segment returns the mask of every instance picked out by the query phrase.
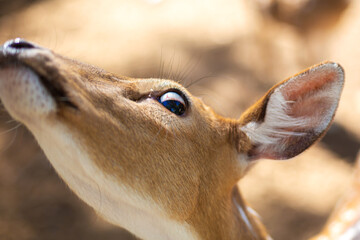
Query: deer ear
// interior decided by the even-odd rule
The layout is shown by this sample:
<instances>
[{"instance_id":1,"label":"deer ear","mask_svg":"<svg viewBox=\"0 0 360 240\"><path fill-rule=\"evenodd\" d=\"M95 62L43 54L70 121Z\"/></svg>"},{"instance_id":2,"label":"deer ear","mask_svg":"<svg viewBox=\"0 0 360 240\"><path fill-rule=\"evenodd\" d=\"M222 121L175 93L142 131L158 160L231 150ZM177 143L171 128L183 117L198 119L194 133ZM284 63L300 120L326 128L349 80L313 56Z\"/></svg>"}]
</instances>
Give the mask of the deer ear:
<instances>
[{"instance_id":1,"label":"deer ear","mask_svg":"<svg viewBox=\"0 0 360 240\"><path fill-rule=\"evenodd\" d=\"M242 133L247 135L248 140L245 148L239 147L239 151L246 152L249 159L269 158L270 159L287 159L295 156L304 151L324 134L329 127L332 121L337 108L344 81L344 72L342 67L335 63L326 62L310 68L276 85L268 91L268 93L242 115L239 121L239 128Z\"/></svg>"}]
</instances>

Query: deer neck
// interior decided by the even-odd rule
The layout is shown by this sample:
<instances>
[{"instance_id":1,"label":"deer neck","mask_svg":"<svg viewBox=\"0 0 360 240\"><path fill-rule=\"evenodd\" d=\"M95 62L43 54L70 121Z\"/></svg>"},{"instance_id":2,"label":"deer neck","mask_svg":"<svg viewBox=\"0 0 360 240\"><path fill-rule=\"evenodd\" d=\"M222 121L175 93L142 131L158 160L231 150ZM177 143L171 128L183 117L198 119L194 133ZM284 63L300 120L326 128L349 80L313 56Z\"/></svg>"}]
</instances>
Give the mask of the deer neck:
<instances>
[{"instance_id":1,"label":"deer neck","mask_svg":"<svg viewBox=\"0 0 360 240\"><path fill-rule=\"evenodd\" d=\"M196 230L201 240L224 239L232 240L247 239L252 239L256 240L265 239L271 239L267 234L264 227L258 219L255 213L245 205L245 204L236 185L232 190L230 194L222 196L222 200L214 195L199 199L199 204L194 215L190 218L189 222Z\"/></svg>"}]
</instances>

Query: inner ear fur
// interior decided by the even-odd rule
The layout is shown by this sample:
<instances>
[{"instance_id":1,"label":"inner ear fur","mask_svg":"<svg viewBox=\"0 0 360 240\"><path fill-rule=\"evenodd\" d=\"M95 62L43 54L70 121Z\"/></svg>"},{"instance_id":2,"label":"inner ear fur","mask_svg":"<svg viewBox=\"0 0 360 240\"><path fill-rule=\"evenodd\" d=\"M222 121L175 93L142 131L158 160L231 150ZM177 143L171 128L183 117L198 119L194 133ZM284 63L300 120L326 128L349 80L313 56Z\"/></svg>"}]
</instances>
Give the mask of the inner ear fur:
<instances>
[{"instance_id":1,"label":"inner ear fur","mask_svg":"<svg viewBox=\"0 0 360 240\"><path fill-rule=\"evenodd\" d=\"M239 131L246 134L251 147L247 147L246 154L250 160L262 158L277 159L287 159L295 156L302 152L323 136L333 120L336 111L342 90L344 81L344 72L342 67L336 63L328 62L324 62L309 68L302 72L274 86L258 101L245 112L238 121ZM237 149L241 149L240 145Z\"/></svg>"}]
</instances>

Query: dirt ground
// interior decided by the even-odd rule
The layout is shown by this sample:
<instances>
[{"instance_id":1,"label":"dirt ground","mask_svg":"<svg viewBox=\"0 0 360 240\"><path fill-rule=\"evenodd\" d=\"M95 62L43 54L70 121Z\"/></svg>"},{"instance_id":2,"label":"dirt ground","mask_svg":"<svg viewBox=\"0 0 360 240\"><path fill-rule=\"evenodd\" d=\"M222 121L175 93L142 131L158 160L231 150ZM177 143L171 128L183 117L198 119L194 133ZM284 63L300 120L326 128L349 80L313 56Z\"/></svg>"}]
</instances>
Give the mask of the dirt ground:
<instances>
[{"instance_id":1,"label":"dirt ground","mask_svg":"<svg viewBox=\"0 0 360 240\"><path fill-rule=\"evenodd\" d=\"M360 147L360 50L360 2L347 0L304 0L300 1L280 0L198 0L44 0L40 1L0 0L0 43L17 36L40 44L66 56L96 65L112 72L139 78L154 77L172 78L180 81L219 113L225 116L237 118L252 103L274 84L313 64L326 60L338 61L346 70L346 83L339 109L333 125L324 139L309 150L292 160L284 162L263 160L239 183L245 199L257 210L274 239L293 240L306 239L320 230L337 201L350 185L353 162ZM5 111L1 109L0 118L0 239L8 240L105 239L136 239L126 232L105 222L74 195L57 175L31 135L25 128L11 119Z\"/></svg>"}]
</instances>

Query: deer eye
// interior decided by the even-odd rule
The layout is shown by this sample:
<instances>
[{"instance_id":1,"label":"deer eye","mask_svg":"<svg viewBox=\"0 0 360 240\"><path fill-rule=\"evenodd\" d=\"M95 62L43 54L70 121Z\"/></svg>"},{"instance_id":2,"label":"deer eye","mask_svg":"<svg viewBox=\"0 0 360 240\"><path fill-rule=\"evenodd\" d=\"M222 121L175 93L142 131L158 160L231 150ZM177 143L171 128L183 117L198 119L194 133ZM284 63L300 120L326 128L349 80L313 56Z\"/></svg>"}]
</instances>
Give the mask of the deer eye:
<instances>
[{"instance_id":1,"label":"deer eye","mask_svg":"<svg viewBox=\"0 0 360 240\"><path fill-rule=\"evenodd\" d=\"M180 116L184 114L186 110L186 104L184 98L177 93L175 92L170 92L172 91L168 92L167 92L164 94L159 98L159 102L166 108L173 113Z\"/></svg>"}]
</instances>

